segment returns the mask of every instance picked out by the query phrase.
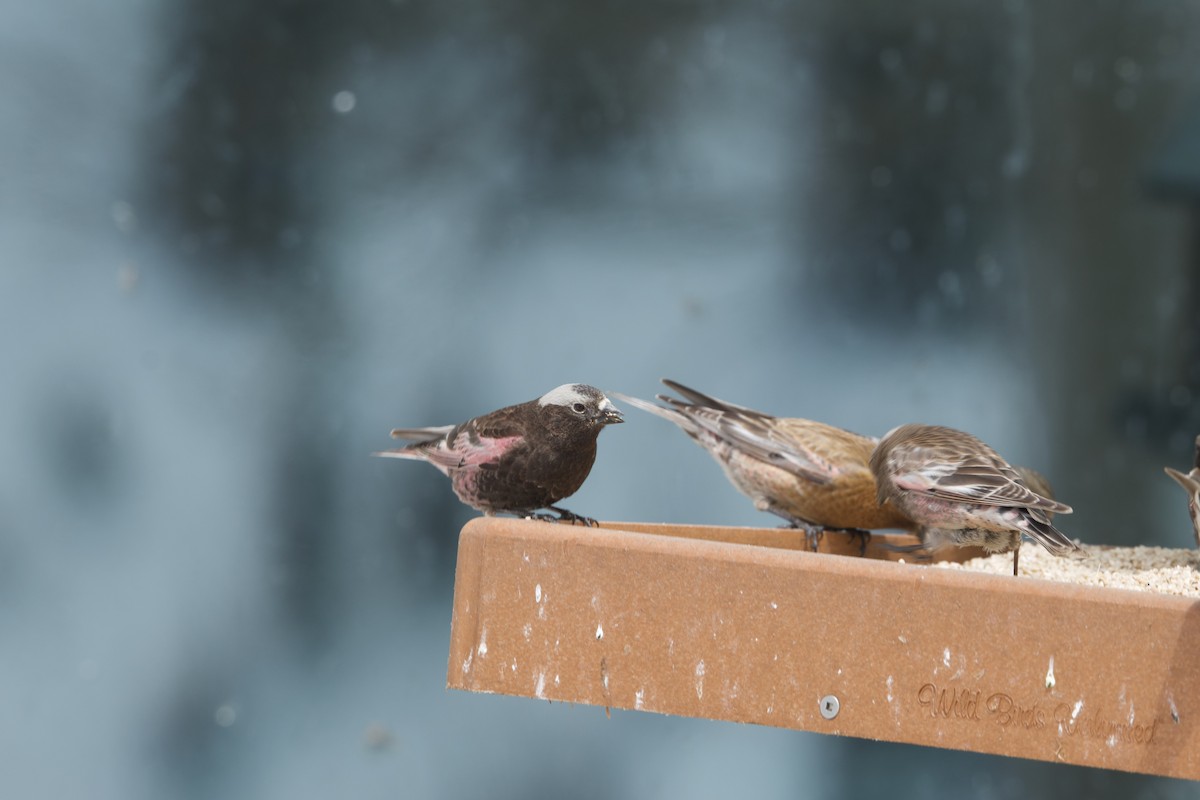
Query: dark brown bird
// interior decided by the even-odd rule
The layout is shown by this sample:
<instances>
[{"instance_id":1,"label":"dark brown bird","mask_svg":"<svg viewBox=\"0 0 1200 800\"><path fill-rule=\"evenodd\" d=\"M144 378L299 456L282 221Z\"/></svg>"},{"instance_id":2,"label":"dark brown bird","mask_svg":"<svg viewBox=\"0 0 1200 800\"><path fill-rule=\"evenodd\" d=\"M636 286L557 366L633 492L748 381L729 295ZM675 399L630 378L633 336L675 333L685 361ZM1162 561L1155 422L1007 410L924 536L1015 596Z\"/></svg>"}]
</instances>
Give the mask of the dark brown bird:
<instances>
[{"instance_id":1,"label":"dark brown bird","mask_svg":"<svg viewBox=\"0 0 1200 800\"><path fill-rule=\"evenodd\" d=\"M1021 473L981 440L967 433L946 427L912 424L900 426L884 436L869 460L878 485L878 502L882 505L893 505L920 525L924 547L931 550L944 545L979 546L991 552L1014 552L1014 576L1018 571L1018 557L1023 535L1027 535L1059 557L1078 550L1078 546L1053 526L1050 515L1070 513L1072 508L1032 490ZM1037 473L1032 473L1035 482L1046 483Z\"/></svg>"},{"instance_id":2,"label":"dark brown bird","mask_svg":"<svg viewBox=\"0 0 1200 800\"><path fill-rule=\"evenodd\" d=\"M662 394L657 398L671 407L665 408L643 400L614 393L620 400L673 422L713 456L735 487L751 499L758 510L773 513L806 532L809 546L815 551L821 531L828 529L861 532L871 529L915 527L895 505L881 506L876 502L876 485L867 462L878 440L833 426L805 419L776 417L711 397L666 378L662 382L686 400Z\"/></svg>"},{"instance_id":3,"label":"dark brown bird","mask_svg":"<svg viewBox=\"0 0 1200 800\"><path fill-rule=\"evenodd\" d=\"M1169 467L1164 467L1165 472L1179 484L1188 493L1188 506L1194 529L1197 546L1200 547L1200 436L1198 436L1195 443L1194 465L1187 475Z\"/></svg>"},{"instance_id":4,"label":"dark brown bird","mask_svg":"<svg viewBox=\"0 0 1200 800\"><path fill-rule=\"evenodd\" d=\"M502 513L547 520L579 522L595 527L596 521L554 505L578 490L589 474L597 453L597 435L608 425L624 421L621 413L600 390L585 384L565 384L532 401L499 409L457 425L392 430L391 437L414 442L402 448L374 453L378 456L428 461L451 480L453 490L462 502L490 516ZM558 517L535 511L544 508L558 513Z\"/></svg>"}]
</instances>

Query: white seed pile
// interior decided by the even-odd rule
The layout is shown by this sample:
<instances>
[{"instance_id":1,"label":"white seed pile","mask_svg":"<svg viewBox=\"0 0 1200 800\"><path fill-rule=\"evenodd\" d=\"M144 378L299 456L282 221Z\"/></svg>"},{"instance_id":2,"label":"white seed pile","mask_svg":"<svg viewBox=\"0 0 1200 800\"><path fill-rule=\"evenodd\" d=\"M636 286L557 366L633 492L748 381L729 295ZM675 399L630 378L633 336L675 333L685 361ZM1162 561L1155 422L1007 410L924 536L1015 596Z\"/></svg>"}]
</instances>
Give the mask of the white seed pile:
<instances>
[{"instance_id":1,"label":"white seed pile","mask_svg":"<svg viewBox=\"0 0 1200 800\"><path fill-rule=\"evenodd\" d=\"M1021 549L1019 565L1021 577L1030 577L1075 584L1127 589L1200 598L1200 550L1141 546L1121 547L1081 544L1081 557L1057 557L1042 548L1027 542ZM962 563L934 562L939 567L1012 575L1012 553L1005 553L972 559Z\"/></svg>"}]
</instances>

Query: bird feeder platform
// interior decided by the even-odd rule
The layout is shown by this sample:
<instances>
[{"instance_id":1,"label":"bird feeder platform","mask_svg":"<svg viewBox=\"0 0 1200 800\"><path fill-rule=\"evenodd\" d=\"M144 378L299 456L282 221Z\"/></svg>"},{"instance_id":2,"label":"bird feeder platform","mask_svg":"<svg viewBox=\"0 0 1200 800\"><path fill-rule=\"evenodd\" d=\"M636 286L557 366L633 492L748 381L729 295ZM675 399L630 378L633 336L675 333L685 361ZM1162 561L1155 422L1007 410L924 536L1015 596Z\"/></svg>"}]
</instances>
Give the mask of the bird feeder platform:
<instances>
[{"instance_id":1,"label":"bird feeder platform","mask_svg":"<svg viewBox=\"0 0 1200 800\"><path fill-rule=\"evenodd\" d=\"M821 554L806 551L804 534L793 530L604 522L599 529L506 518L478 518L463 527L459 543L447 683L450 688L700 718L707 718L1200 780L1200 600L894 562L900 557L879 544L912 542L911 537L875 535L862 558L859 543L844 535L825 534Z\"/></svg>"}]
</instances>

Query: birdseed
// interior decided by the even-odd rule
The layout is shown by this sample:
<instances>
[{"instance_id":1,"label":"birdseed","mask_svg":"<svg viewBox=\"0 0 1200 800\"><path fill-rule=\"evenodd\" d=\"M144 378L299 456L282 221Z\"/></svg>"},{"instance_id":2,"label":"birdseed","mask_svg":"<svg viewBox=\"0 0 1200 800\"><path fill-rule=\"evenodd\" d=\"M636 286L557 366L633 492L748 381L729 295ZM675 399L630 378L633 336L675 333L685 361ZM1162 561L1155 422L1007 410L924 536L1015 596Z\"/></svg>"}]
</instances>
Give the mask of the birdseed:
<instances>
[{"instance_id":1,"label":"birdseed","mask_svg":"<svg viewBox=\"0 0 1200 800\"><path fill-rule=\"evenodd\" d=\"M1021 548L1019 565L1021 578L1030 577L1066 583L1127 589L1188 597L1200 598L1200 550L1143 546L1121 547L1082 544L1080 557L1057 557L1039 547L1027 544ZM972 559L962 563L934 562L937 567L1012 575L1012 553L1003 553Z\"/></svg>"}]
</instances>

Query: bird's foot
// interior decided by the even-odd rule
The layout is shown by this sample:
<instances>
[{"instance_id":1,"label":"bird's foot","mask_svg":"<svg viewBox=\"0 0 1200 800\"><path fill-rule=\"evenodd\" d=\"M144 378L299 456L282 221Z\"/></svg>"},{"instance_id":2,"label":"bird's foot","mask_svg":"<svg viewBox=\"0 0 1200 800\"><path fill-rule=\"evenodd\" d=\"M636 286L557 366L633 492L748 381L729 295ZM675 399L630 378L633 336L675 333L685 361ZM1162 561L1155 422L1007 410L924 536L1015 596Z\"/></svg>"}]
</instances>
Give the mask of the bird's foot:
<instances>
[{"instance_id":1,"label":"bird's foot","mask_svg":"<svg viewBox=\"0 0 1200 800\"><path fill-rule=\"evenodd\" d=\"M932 554L927 544L923 542L922 543L907 545L899 545L886 542L882 542L876 546L890 552L904 554L906 555L911 554L919 561L932 561Z\"/></svg>"},{"instance_id":2,"label":"bird's foot","mask_svg":"<svg viewBox=\"0 0 1200 800\"><path fill-rule=\"evenodd\" d=\"M800 519L791 519L788 524L782 527L800 530L804 531L807 541L808 548L813 552L818 552L826 528Z\"/></svg>"},{"instance_id":3,"label":"bird's foot","mask_svg":"<svg viewBox=\"0 0 1200 800\"><path fill-rule=\"evenodd\" d=\"M865 556L866 550L872 536L871 532L867 530L854 528L827 528L826 530L839 532L847 534L852 540L858 540L859 544L859 557Z\"/></svg>"},{"instance_id":4,"label":"bird's foot","mask_svg":"<svg viewBox=\"0 0 1200 800\"><path fill-rule=\"evenodd\" d=\"M547 506L550 510L559 513L557 519L548 515L544 515L547 517L558 522L565 522L573 525L576 521L587 527L600 527L596 519L574 513L561 507Z\"/></svg>"}]
</instances>

